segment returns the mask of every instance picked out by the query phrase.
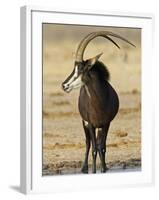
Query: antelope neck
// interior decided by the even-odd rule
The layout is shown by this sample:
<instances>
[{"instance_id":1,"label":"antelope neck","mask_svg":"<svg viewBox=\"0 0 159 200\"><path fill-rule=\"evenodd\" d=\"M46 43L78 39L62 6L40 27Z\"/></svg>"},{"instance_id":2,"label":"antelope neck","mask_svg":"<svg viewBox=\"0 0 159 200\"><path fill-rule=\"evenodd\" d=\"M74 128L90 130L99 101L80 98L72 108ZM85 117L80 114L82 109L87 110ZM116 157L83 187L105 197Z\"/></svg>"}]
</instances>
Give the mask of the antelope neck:
<instances>
[{"instance_id":1,"label":"antelope neck","mask_svg":"<svg viewBox=\"0 0 159 200\"><path fill-rule=\"evenodd\" d=\"M94 74L90 74L90 79L88 83L88 84L85 85L85 88L87 93L89 97L91 97L92 102L94 99L95 101L98 100L98 102L102 101L103 97L108 94L106 94L104 93L103 95L103 84L105 88L107 86L107 82L103 80L100 79L97 74L93 73ZM103 83L104 81L104 85Z\"/></svg>"}]
</instances>

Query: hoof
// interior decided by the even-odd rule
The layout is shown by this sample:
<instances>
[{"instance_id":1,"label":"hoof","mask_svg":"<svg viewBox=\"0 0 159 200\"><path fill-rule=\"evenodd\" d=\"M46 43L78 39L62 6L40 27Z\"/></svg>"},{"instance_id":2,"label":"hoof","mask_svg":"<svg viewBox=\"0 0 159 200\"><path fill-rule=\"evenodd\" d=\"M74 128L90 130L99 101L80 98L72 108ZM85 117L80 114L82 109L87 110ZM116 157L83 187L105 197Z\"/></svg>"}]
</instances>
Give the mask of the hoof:
<instances>
[{"instance_id":1,"label":"hoof","mask_svg":"<svg viewBox=\"0 0 159 200\"><path fill-rule=\"evenodd\" d=\"M88 166L83 166L81 170L81 172L87 174L88 172Z\"/></svg>"},{"instance_id":2,"label":"hoof","mask_svg":"<svg viewBox=\"0 0 159 200\"><path fill-rule=\"evenodd\" d=\"M106 165L105 168L101 168L101 173L106 173L109 169Z\"/></svg>"},{"instance_id":3,"label":"hoof","mask_svg":"<svg viewBox=\"0 0 159 200\"><path fill-rule=\"evenodd\" d=\"M95 174L96 173L96 169L92 169L92 173Z\"/></svg>"},{"instance_id":4,"label":"hoof","mask_svg":"<svg viewBox=\"0 0 159 200\"><path fill-rule=\"evenodd\" d=\"M102 168L101 171L101 173L105 173L106 171L107 170Z\"/></svg>"}]
</instances>

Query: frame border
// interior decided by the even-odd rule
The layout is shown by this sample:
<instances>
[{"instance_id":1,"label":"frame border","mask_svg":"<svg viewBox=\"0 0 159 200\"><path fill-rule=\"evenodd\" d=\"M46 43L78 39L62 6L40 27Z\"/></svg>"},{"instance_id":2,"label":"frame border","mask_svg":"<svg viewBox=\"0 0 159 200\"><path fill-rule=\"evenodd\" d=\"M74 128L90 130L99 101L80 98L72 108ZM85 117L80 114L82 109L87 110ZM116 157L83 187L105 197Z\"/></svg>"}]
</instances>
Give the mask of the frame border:
<instances>
[{"instance_id":1,"label":"frame border","mask_svg":"<svg viewBox=\"0 0 159 200\"><path fill-rule=\"evenodd\" d=\"M152 20L152 29L154 29L154 15L149 13L145 13L141 14L141 13L114 12L99 10L101 11L87 10L83 10L75 9L72 11L64 9L51 8L32 6L25 6L21 8L20 13L21 17L20 26L21 33L20 42L21 46L20 47L21 50L20 61L21 68L20 73L21 78L20 81L20 90L21 94L20 96L21 100L20 107L21 112L20 115L20 130L21 134L20 141L20 160L21 158L20 165L20 191L25 194L34 192L33 187L32 178L32 119L32 12L47 12L56 13L61 14L59 13L86 15L108 16L123 17L135 18L150 19ZM154 156L152 156L152 166L154 166ZM154 173L152 173L152 183L154 183ZM154 151L154 145L151 146L153 153ZM153 139L152 142L154 144ZM152 41L153 43L153 38Z\"/></svg>"}]
</instances>

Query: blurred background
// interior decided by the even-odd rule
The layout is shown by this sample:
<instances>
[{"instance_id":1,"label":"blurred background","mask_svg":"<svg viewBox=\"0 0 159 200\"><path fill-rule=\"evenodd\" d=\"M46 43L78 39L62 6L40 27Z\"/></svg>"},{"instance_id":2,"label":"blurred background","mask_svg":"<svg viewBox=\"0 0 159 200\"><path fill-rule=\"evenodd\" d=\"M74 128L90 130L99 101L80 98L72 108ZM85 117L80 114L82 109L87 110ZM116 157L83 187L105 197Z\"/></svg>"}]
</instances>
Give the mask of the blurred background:
<instances>
[{"instance_id":1,"label":"blurred background","mask_svg":"<svg viewBox=\"0 0 159 200\"><path fill-rule=\"evenodd\" d=\"M100 59L109 69L111 77L110 82L117 92L120 100L120 107L118 115L112 123L108 134L107 147L107 163L111 169L117 168L121 169L125 168L138 169L141 165L141 131L140 133L141 102L141 29L128 28L106 27L83 26L50 24L43 24L43 175L78 173L84 158L85 144L85 140L80 116L78 112L78 102L79 90L73 91L69 94L64 93L61 89L61 84L70 73L73 70L76 50L79 43L88 33L95 31L111 31L124 37L137 46L135 48L117 38L112 38L121 48L120 50L109 41L104 38L99 37L90 42L86 49L84 56L84 59L92 57L102 52L104 52ZM89 162L91 166L91 157Z\"/></svg>"}]
</instances>

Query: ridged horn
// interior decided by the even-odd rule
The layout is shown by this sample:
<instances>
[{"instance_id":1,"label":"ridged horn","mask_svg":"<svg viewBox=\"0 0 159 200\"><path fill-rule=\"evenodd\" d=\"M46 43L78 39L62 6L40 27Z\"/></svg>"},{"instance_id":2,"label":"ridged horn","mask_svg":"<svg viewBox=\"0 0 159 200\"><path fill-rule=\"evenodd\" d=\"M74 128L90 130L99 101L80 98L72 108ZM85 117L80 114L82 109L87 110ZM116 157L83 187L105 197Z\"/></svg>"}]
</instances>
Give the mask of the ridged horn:
<instances>
[{"instance_id":1,"label":"ridged horn","mask_svg":"<svg viewBox=\"0 0 159 200\"><path fill-rule=\"evenodd\" d=\"M135 47L136 46L129 41L123 37L117 34L107 31L100 31L98 32L93 32L89 34L85 37L83 38L78 47L76 52L75 59L78 62L82 62L83 60L84 51L89 42L95 38L100 36L105 38L111 41L116 47L120 48L118 44L112 40L109 36L112 36L120 39Z\"/></svg>"}]
</instances>

